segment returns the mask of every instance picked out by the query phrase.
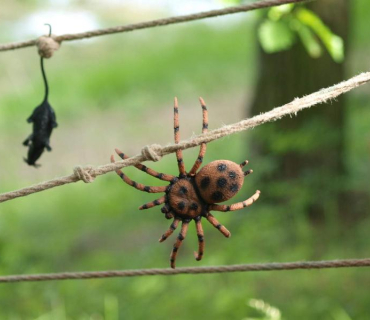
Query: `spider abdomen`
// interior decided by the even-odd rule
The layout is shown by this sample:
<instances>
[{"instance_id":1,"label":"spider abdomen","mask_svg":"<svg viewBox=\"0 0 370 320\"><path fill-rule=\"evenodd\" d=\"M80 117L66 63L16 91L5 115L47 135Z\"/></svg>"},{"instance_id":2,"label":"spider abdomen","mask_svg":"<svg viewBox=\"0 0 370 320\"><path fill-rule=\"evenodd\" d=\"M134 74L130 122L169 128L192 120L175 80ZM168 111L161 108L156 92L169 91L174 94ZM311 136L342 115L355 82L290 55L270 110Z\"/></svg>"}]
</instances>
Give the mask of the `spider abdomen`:
<instances>
[{"instance_id":1,"label":"spider abdomen","mask_svg":"<svg viewBox=\"0 0 370 320\"><path fill-rule=\"evenodd\" d=\"M179 216L185 218L192 219L196 217L201 215L204 205L203 201L199 198L191 181L186 178L182 178L173 184L167 194L169 204L172 210Z\"/></svg>"},{"instance_id":2,"label":"spider abdomen","mask_svg":"<svg viewBox=\"0 0 370 320\"><path fill-rule=\"evenodd\" d=\"M234 162L227 160L217 160L206 165L195 175L195 182L202 198L207 204L212 204L225 201L236 195L243 185L245 173L242 170L240 165Z\"/></svg>"}]
</instances>

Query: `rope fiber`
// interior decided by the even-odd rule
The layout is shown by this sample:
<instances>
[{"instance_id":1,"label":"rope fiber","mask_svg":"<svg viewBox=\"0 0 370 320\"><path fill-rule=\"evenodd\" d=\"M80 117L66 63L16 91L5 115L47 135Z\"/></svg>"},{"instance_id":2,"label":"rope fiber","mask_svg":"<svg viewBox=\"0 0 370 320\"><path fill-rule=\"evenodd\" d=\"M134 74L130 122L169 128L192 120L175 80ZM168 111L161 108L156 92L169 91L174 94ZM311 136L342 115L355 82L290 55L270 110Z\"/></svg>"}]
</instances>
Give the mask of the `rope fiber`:
<instances>
[{"instance_id":1,"label":"rope fiber","mask_svg":"<svg viewBox=\"0 0 370 320\"><path fill-rule=\"evenodd\" d=\"M63 41L68 41L79 40L93 37L126 32L137 30L186 22L208 18L232 14L250 11L263 8L267 8L292 3L300 3L312 1L313 0L266 0L262 1L243 5L229 7L221 9L186 15L172 17L163 19L159 19L140 23L95 30L86 32L72 34L68 34L57 36L53 36L53 41L50 40L53 45L59 44ZM38 39L25 41L0 45L0 51L5 51L18 49L37 45ZM53 52L54 50L48 50Z\"/></svg>"},{"instance_id":2,"label":"rope fiber","mask_svg":"<svg viewBox=\"0 0 370 320\"><path fill-rule=\"evenodd\" d=\"M177 144L170 144L166 146L161 146L156 144L151 146L146 146L142 149L141 153L133 157L124 160L95 167L90 166L82 167L76 167L73 174L14 191L0 194L0 203L56 187L82 180L88 183L93 182L96 177L121 168L138 164L145 161L157 161L162 157L181 149L182 150L190 148L219 139L223 137L250 129L265 123L275 121L287 115L291 116L296 115L300 111L315 105L329 101L349 91L370 81L370 72L366 72L333 86L321 90L301 98L297 98L285 105L273 109L267 112L242 121L213 130L199 135L189 140L181 141Z\"/></svg>"},{"instance_id":3,"label":"rope fiber","mask_svg":"<svg viewBox=\"0 0 370 320\"><path fill-rule=\"evenodd\" d=\"M306 261L279 263L239 264L241 265L228 265L204 267L185 267L173 269L169 268L138 269L134 270L116 270L106 271L84 272L71 272L40 274L18 275L4 276L0 276L0 283L40 281L61 280L93 279L127 277L160 275L164 276L186 274L204 274L221 273L240 272L263 271L279 271L286 270L309 269L343 268L354 267L366 267L370 266L370 257L363 259L334 260L324 261Z\"/></svg>"}]
</instances>

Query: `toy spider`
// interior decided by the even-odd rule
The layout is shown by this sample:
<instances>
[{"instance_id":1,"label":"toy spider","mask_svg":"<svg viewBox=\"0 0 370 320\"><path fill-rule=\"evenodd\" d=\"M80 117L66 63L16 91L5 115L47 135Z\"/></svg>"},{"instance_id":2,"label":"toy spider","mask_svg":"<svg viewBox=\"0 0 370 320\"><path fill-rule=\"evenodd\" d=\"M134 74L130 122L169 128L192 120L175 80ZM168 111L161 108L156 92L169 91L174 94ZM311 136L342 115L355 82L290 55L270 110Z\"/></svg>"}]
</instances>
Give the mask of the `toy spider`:
<instances>
[{"instance_id":1,"label":"toy spider","mask_svg":"<svg viewBox=\"0 0 370 320\"><path fill-rule=\"evenodd\" d=\"M206 151L206 143L202 143L198 157L191 170L187 173L183 161L182 150L176 150L176 156L180 173L178 177L171 175L157 172L141 164L136 165L135 167L158 179L170 182L168 186L146 186L130 179L120 170L115 170L125 183L139 190L151 193L165 192L164 196L141 206L140 210L151 208L158 205L164 204L161 210L165 215L167 219L174 219L170 227L158 241L162 242L168 238L182 221L181 230L173 247L170 257L171 268L175 268L175 262L178 250L184 240L191 220L195 221L198 240L198 252L194 252L196 261L202 260L204 249L204 235L201 220L203 216L226 237L230 237L231 233L222 225L215 218L210 212L211 210L224 212L238 210L251 205L258 199L260 194L259 190L251 197L245 201L229 205L220 205L216 203L225 201L235 196L242 186L245 176L254 171L250 170L243 172L242 168L249 162L244 160L240 165L228 160L216 160L206 165L197 173ZM174 110L174 128L175 144L180 140L179 130L178 107L177 99L175 97ZM208 126L208 116L206 106L202 98L200 98L203 114L203 124L202 133L207 132ZM116 152L123 160L129 157L116 148ZM110 162L115 162L113 154Z\"/></svg>"}]
</instances>

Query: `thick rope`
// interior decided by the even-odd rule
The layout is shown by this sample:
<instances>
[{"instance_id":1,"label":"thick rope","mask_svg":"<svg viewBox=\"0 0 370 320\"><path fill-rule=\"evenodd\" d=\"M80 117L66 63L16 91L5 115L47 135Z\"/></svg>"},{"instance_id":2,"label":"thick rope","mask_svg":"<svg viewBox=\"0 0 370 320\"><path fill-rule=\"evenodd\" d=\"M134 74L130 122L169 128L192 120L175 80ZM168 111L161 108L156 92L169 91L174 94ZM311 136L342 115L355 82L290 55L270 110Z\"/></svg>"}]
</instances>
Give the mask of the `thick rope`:
<instances>
[{"instance_id":1,"label":"thick rope","mask_svg":"<svg viewBox=\"0 0 370 320\"><path fill-rule=\"evenodd\" d=\"M214 17L249 11L292 3L297 3L311 1L313 0L267 0L249 4L230 7L222 9L214 10L192 14L160 19L134 24L90 31L81 33L60 35L52 38L58 43L64 41L70 41L77 40L99 36L132 31L136 30L149 28L197 20ZM18 49L36 45L38 39L0 45L0 51L4 51Z\"/></svg>"},{"instance_id":2,"label":"thick rope","mask_svg":"<svg viewBox=\"0 0 370 320\"><path fill-rule=\"evenodd\" d=\"M148 145L143 148L142 148L141 152L142 156L146 159L154 162L158 161L162 158L161 153L161 146L157 144L152 144L154 145Z\"/></svg>"},{"instance_id":3,"label":"thick rope","mask_svg":"<svg viewBox=\"0 0 370 320\"><path fill-rule=\"evenodd\" d=\"M95 169L91 166L86 166L84 167L80 166L76 166L73 170L74 171L74 175L76 176L78 180L81 180L85 182L86 183L90 183L94 181L95 179L94 171L92 170Z\"/></svg>"},{"instance_id":4,"label":"thick rope","mask_svg":"<svg viewBox=\"0 0 370 320\"><path fill-rule=\"evenodd\" d=\"M37 45L39 55L44 58L51 58L54 53L54 52L58 50L60 46L60 42L56 40L54 35L50 35L52 36L43 36L39 37L36 41L36 47Z\"/></svg>"},{"instance_id":5,"label":"thick rope","mask_svg":"<svg viewBox=\"0 0 370 320\"><path fill-rule=\"evenodd\" d=\"M298 112L309 107L334 99L342 94L347 92L370 81L370 72L366 72L338 84L303 97L294 99L292 102L267 112L239 122L219 128L197 136L189 140L181 141L177 144L170 144L164 147L156 144L151 146L145 146L140 154L124 160L95 167L87 167L87 171L81 167L77 167L72 175L58 178L29 187L6 193L0 194L0 203L13 199L52 188L81 180L85 182L92 182L96 177L121 168L136 165L147 160L157 161L164 156L174 152L179 149L183 150L197 146L203 143L208 143L217 139L258 126L265 123L275 121L287 115L297 115Z\"/></svg>"},{"instance_id":6,"label":"thick rope","mask_svg":"<svg viewBox=\"0 0 370 320\"><path fill-rule=\"evenodd\" d=\"M106 278L124 277L147 276L160 275L164 276L186 274L203 274L220 273L239 272L262 271L280 271L285 270L308 269L342 268L355 267L366 267L370 266L370 258L364 259L333 260L329 261L316 261L298 262L276 263L245 264L235 265L229 265L205 267L186 267L173 269L171 268L161 269L157 268L149 269L122 270L83 272L71 272L40 274L20 275L0 276L0 283L32 281L66 280Z\"/></svg>"}]
</instances>

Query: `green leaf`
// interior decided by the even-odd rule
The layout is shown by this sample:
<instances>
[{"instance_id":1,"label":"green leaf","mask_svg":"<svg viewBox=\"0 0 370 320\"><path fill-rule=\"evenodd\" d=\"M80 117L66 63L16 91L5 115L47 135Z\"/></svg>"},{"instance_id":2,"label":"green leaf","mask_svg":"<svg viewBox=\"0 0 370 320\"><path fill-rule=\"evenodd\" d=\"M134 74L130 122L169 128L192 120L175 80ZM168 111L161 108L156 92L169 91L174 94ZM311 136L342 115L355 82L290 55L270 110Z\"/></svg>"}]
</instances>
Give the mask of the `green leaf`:
<instances>
[{"instance_id":1,"label":"green leaf","mask_svg":"<svg viewBox=\"0 0 370 320\"><path fill-rule=\"evenodd\" d=\"M317 39L313 33L310 28L303 24L298 20L294 18L294 28L296 31L310 57L315 58L319 58L322 54L322 49Z\"/></svg>"},{"instance_id":2,"label":"green leaf","mask_svg":"<svg viewBox=\"0 0 370 320\"><path fill-rule=\"evenodd\" d=\"M333 59L335 61L339 63L344 60L344 46L343 39L332 32L315 13L310 10L303 8L301 8L296 11L296 16L299 21L303 24L311 28L321 40L324 45Z\"/></svg>"},{"instance_id":3,"label":"green leaf","mask_svg":"<svg viewBox=\"0 0 370 320\"><path fill-rule=\"evenodd\" d=\"M244 1L242 0L223 0L221 1L227 5L239 5Z\"/></svg>"},{"instance_id":4,"label":"green leaf","mask_svg":"<svg viewBox=\"0 0 370 320\"><path fill-rule=\"evenodd\" d=\"M260 26L258 30L258 34L259 40L264 51L268 53L272 53L289 49L293 44L295 40L295 34L290 28L287 22L283 21L277 21L265 20Z\"/></svg>"},{"instance_id":5,"label":"green leaf","mask_svg":"<svg viewBox=\"0 0 370 320\"><path fill-rule=\"evenodd\" d=\"M270 20L276 21L280 19L281 19L282 16L290 14L294 8L295 5L293 4L284 4L286 5L275 6L277 7L272 7L268 12L268 16Z\"/></svg>"},{"instance_id":6,"label":"green leaf","mask_svg":"<svg viewBox=\"0 0 370 320\"><path fill-rule=\"evenodd\" d=\"M254 299L250 299L248 303L248 305L254 309L259 311L263 313L265 317L261 319L265 320L281 320L281 311L277 308L270 305L269 304L262 300Z\"/></svg>"}]
</instances>

